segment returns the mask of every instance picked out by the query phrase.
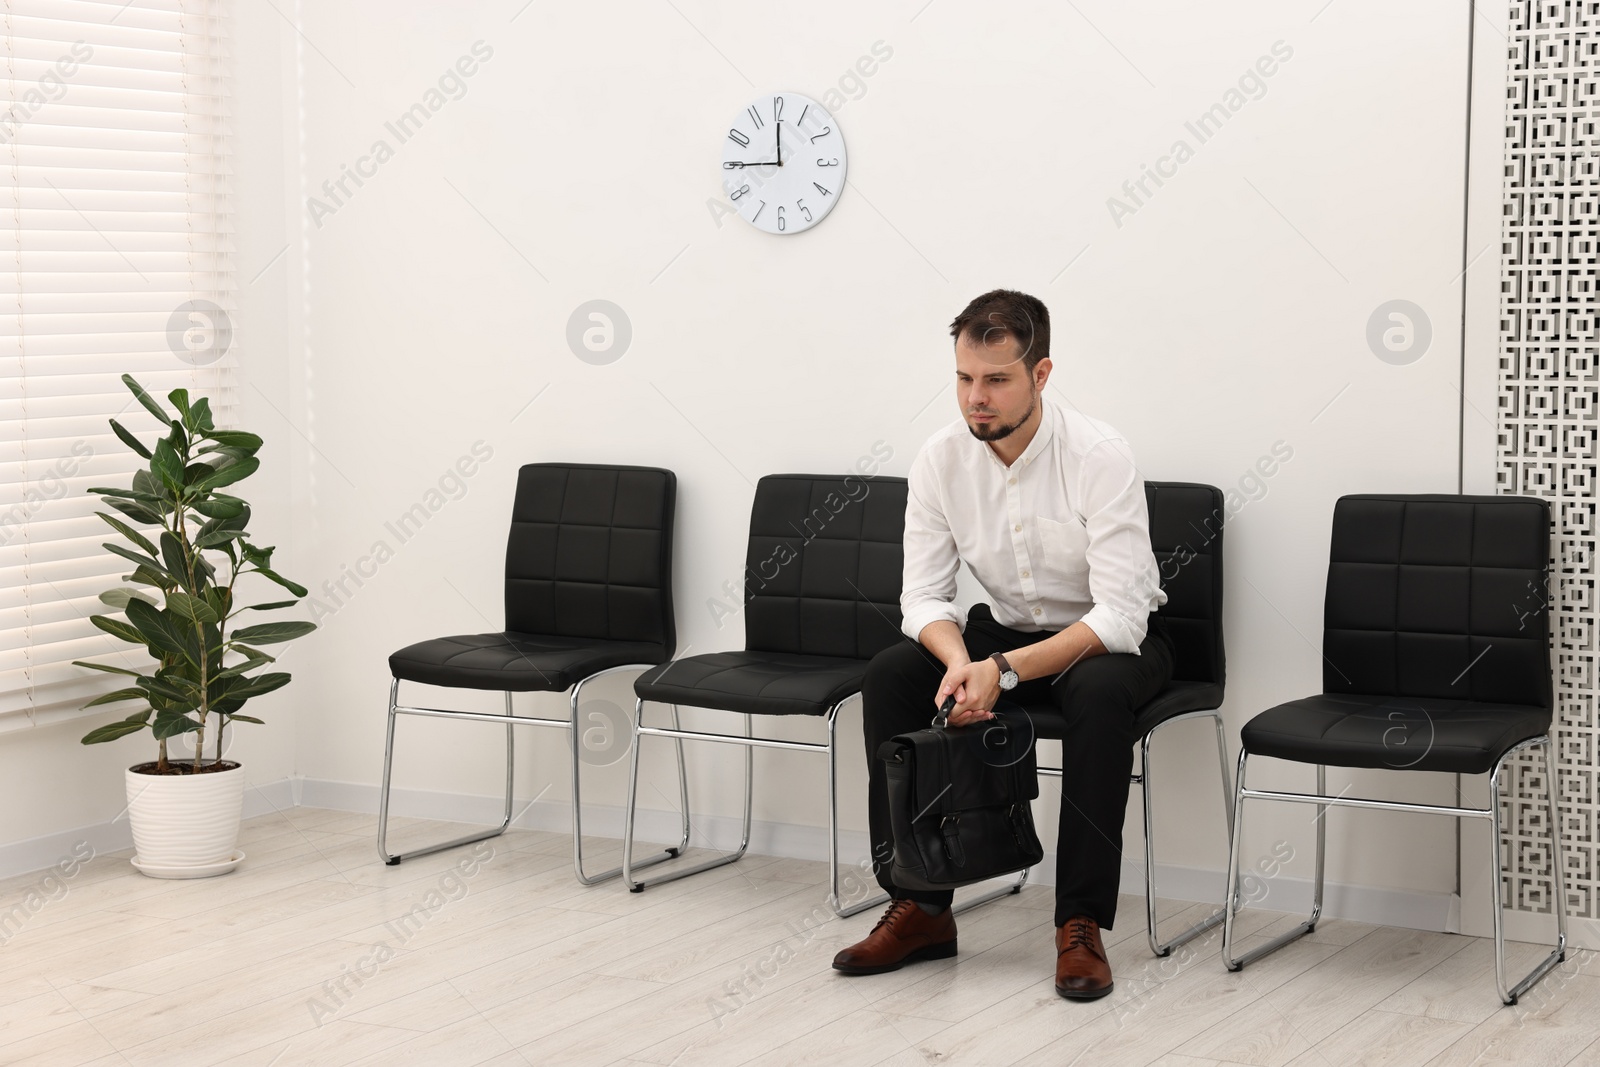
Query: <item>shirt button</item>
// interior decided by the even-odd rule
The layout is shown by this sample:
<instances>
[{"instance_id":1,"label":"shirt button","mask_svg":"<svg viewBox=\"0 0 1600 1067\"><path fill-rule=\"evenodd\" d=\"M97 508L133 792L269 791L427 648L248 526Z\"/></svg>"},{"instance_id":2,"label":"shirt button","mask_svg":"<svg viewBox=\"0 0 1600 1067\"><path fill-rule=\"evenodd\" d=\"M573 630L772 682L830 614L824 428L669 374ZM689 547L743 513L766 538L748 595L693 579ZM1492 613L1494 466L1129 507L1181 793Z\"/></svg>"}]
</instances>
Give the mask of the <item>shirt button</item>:
<instances>
[{"instance_id":1,"label":"shirt button","mask_svg":"<svg viewBox=\"0 0 1600 1067\"><path fill-rule=\"evenodd\" d=\"M1023 529L1020 524L1014 525L1014 531L1019 532Z\"/></svg>"},{"instance_id":2,"label":"shirt button","mask_svg":"<svg viewBox=\"0 0 1600 1067\"><path fill-rule=\"evenodd\" d=\"M1041 614L1041 609L1037 607L1033 609L1033 613L1036 617Z\"/></svg>"},{"instance_id":3,"label":"shirt button","mask_svg":"<svg viewBox=\"0 0 1600 1067\"><path fill-rule=\"evenodd\" d=\"M1022 570L1022 577L1026 578L1030 576L1030 570Z\"/></svg>"},{"instance_id":4,"label":"shirt button","mask_svg":"<svg viewBox=\"0 0 1600 1067\"><path fill-rule=\"evenodd\" d=\"M1017 478L1013 477L1009 479L1008 484L1013 485L1017 485Z\"/></svg>"}]
</instances>

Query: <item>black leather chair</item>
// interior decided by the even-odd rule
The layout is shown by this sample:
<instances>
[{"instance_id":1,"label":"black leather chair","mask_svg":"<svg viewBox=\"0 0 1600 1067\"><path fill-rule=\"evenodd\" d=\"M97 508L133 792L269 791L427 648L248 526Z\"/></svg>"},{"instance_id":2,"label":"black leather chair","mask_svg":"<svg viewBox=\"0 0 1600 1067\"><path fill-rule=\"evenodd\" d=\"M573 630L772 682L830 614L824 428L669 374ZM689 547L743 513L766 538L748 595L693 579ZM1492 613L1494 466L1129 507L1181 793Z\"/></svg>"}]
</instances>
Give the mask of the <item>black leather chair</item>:
<instances>
[{"instance_id":1,"label":"black leather chair","mask_svg":"<svg viewBox=\"0 0 1600 1067\"><path fill-rule=\"evenodd\" d=\"M1567 928L1553 742L1549 622L1544 596L1550 555L1549 503L1529 496L1375 495L1342 496L1335 505L1324 613L1322 693L1276 706L1254 717L1242 730L1234 808L1223 959L1233 971L1314 930L1322 908L1327 807L1369 808L1490 819L1494 877L1493 916L1497 991L1509 1005L1564 958ZM1537 745L1545 749L1546 810L1552 839L1551 866L1558 937L1554 950L1516 986L1507 989L1500 896L1501 877L1499 779L1508 757ZM1312 910L1308 922L1236 958L1233 953L1234 917L1239 907L1239 877L1243 803L1246 798L1313 803L1319 808ZM1489 774L1490 804L1481 809L1327 795L1325 766ZM1304 794L1246 788L1246 761L1251 754L1316 765L1316 793Z\"/></svg>"},{"instance_id":2,"label":"black leather chair","mask_svg":"<svg viewBox=\"0 0 1600 1067\"><path fill-rule=\"evenodd\" d=\"M842 909L839 889L836 725L841 706L860 694L867 667L874 654L901 639L899 599L903 566L903 528L908 486L904 478L784 474L764 476L757 485L751 518L744 591L745 649L681 658L647 671L636 680L635 745L632 751L623 858L623 879L634 891L734 862L745 853L750 840L753 787L753 750L758 747L827 753L829 767L829 851L833 908L843 917L879 902L870 900ZM744 807L741 843L735 852L643 881L633 877L632 844L637 802L639 749L646 735L744 745ZM744 736L643 726L643 705L651 701L681 705L743 713ZM815 716L826 720L827 744L754 737L754 715Z\"/></svg>"},{"instance_id":3,"label":"black leather chair","mask_svg":"<svg viewBox=\"0 0 1600 1067\"><path fill-rule=\"evenodd\" d=\"M1225 655L1222 626L1224 497L1217 487L1196 483L1145 481L1145 486L1152 546L1168 601L1158 610L1175 647L1174 677L1158 695L1138 711L1134 724L1140 739L1140 765L1129 781L1141 787L1144 824L1147 937L1152 952L1161 957L1224 921L1222 909L1163 944L1159 939L1156 906L1153 805L1149 754L1154 735L1167 724L1209 717L1214 723L1220 768L1225 823L1232 824L1230 771L1220 711L1225 687ZM1061 740L1064 727L1060 712L1052 703L1024 707L1038 740ZM1040 775L1061 777L1060 767L1039 766ZM1019 892L1029 874L1025 870L1007 891Z\"/></svg>"},{"instance_id":4,"label":"black leather chair","mask_svg":"<svg viewBox=\"0 0 1600 1067\"><path fill-rule=\"evenodd\" d=\"M505 632L438 638L405 647L390 656L391 680L377 847L386 864L497 836L513 821L514 725L535 725L568 730L572 757L571 789L575 871L580 882L591 884L621 874L621 867L591 876L583 870L578 731L580 694L587 683L612 672L644 669L669 660L675 649L671 570L676 475L660 468L590 464L537 463L520 468L506 555L505 574ZM399 714L505 724L506 764L504 818L498 827L399 854L389 852L386 842L396 721ZM450 688L504 691L504 715L397 705L401 680ZM515 716L511 697L515 693L569 691L570 719ZM689 830L687 789L680 741L678 756L684 832L678 847L645 861L652 864L675 856L687 846Z\"/></svg>"}]
</instances>

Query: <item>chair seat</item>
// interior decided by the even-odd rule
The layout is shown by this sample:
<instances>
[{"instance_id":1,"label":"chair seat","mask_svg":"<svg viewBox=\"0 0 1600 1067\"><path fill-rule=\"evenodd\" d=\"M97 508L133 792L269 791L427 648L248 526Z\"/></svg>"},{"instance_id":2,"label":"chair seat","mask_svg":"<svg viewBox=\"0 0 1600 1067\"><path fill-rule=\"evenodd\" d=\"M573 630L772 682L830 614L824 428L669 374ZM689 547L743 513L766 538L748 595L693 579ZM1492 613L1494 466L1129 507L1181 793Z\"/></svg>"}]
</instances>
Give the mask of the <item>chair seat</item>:
<instances>
[{"instance_id":1,"label":"chair seat","mask_svg":"<svg viewBox=\"0 0 1600 1067\"><path fill-rule=\"evenodd\" d=\"M413 644L390 655L391 675L400 680L446 687L515 692L546 691L561 692L600 670L631 664L659 664L668 657L660 643L632 642L508 632L444 637Z\"/></svg>"},{"instance_id":2,"label":"chair seat","mask_svg":"<svg viewBox=\"0 0 1600 1067\"><path fill-rule=\"evenodd\" d=\"M861 690L869 661L861 659L761 651L727 651L677 659L644 672L635 682L635 695L649 701L756 714L785 715L823 715L842 699Z\"/></svg>"},{"instance_id":3,"label":"chair seat","mask_svg":"<svg viewBox=\"0 0 1600 1067\"><path fill-rule=\"evenodd\" d=\"M1171 681L1135 714L1135 728L1137 736L1142 737L1161 724L1179 715L1191 712L1213 710L1221 706L1224 688L1211 682ZM1058 709L1054 705L1036 704L1027 706L1026 710L1038 738L1046 740L1061 740L1064 733L1064 722Z\"/></svg>"},{"instance_id":4,"label":"chair seat","mask_svg":"<svg viewBox=\"0 0 1600 1067\"><path fill-rule=\"evenodd\" d=\"M1350 694L1321 694L1282 704L1256 715L1240 731L1243 744L1248 753L1306 763L1350 767L1402 769L1476 774L1489 772L1505 752L1519 743L1548 732L1552 711L1538 707L1440 698Z\"/></svg>"}]
</instances>

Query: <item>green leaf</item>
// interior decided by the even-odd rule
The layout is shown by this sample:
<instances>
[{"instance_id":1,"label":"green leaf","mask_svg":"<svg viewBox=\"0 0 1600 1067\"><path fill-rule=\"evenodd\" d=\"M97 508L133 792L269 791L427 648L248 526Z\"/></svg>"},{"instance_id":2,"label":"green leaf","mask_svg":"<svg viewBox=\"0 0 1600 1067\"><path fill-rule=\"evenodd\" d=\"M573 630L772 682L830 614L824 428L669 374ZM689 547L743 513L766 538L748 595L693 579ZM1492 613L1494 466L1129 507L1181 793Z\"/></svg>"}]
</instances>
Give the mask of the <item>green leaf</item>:
<instances>
[{"instance_id":1,"label":"green leaf","mask_svg":"<svg viewBox=\"0 0 1600 1067\"><path fill-rule=\"evenodd\" d=\"M132 499L150 505L165 503L165 498L158 493L151 493L140 489L136 484L134 489L130 490L111 487L92 487L85 491L109 497ZM142 470L135 473L135 482L137 483L139 474L149 474Z\"/></svg>"},{"instance_id":2,"label":"green leaf","mask_svg":"<svg viewBox=\"0 0 1600 1067\"><path fill-rule=\"evenodd\" d=\"M179 623L172 613L160 610L135 598L129 602L126 611L129 620L143 637L146 644L161 651L182 657L198 668L200 662L200 654L193 633Z\"/></svg>"},{"instance_id":3,"label":"green leaf","mask_svg":"<svg viewBox=\"0 0 1600 1067\"><path fill-rule=\"evenodd\" d=\"M96 512L105 522L153 557L157 554L157 548L148 538L113 516L105 512Z\"/></svg>"},{"instance_id":4,"label":"green leaf","mask_svg":"<svg viewBox=\"0 0 1600 1067\"><path fill-rule=\"evenodd\" d=\"M111 552L135 563L137 567L163 576L169 581L175 581L174 576L168 574L163 566L154 559L143 555L135 551L113 543L102 543L102 547Z\"/></svg>"},{"instance_id":5,"label":"green leaf","mask_svg":"<svg viewBox=\"0 0 1600 1067\"><path fill-rule=\"evenodd\" d=\"M172 592L167 595L167 607L175 614L190 622L194 622L215 624L220 620L213 608L204 600L182 592Z\"/></svg>"},{"instance_id":6,"label":"green leaf","mask_svg":"<svg viewBox=\"0 0 1600 1067\"><path fill-rule=\"evenodd\" d=\"M104 591L99 595L99 599L109 606L118 610L125 610L129 600L133 598L141 599L155 606L155 601L144 595L140 591L128 588L118 588Z\"/></svg>"},{"instance_id":7,"label":"green leaf","mask_svg":"<svg viewBox=\"0 0 1600 1067\"><path fill-rule=\"evenodd\" d=\"M164 503L168 500L159 480L150 470L141 468L135 471L132 477L131 484L134 494L143 494L152 500L159 501Z\"/></svg>"},{"instance_id":8,"label":"green leaf","mask_svg":"<svg viewBox=\"0 0 1600 1067\"><path fill-rule=\"evenodd\" d=\"M73 661L74 665L80 666L108 673L113 673L136 677L143 677L138 671L86 661Z\"/></svg>"},{"instance_id":9,"label":"green leaf","mask_svg":"<svg viewBox=\"0 0 1600 1067\"><path fill-rule=\"evenodd\" d=\"M255 434L242 431L214 430L203 435L221 445L241 449L252 453L259 450L263 445L263 439Z\"/></svg>"},{"instance_id":10,"label":"green leaf","mask_svg":"<svg viewBox=\"0 0 1600 1067\"><path fill-rule=\"evenodd\" d=\"M150 712L146 711L140 719L131 718L102 726L90 732L81 739L81 744L88 745L108 742L145 729Z\"/></svg>"},{"instance_id":11,"label":"green leaf","mask_svg":"<svg viewBox=\"0 0 1600 1067\"><path fill-rule=\"evenodd\" d=\"M210 434L214 427L213 418L210 408L208 398L202 397L193 403L190 409L188 423L192 431L197 434L204 435Z\"/></svg>"},{"instance_id":12,"label":"green leaf","mask_svg":"<svg viewBox=\"0 0 1600 1067\"><path fill-rule=\"evenodd\" d=\"M116 435L137 454L148 461L152 456L151 450L140 442L134 435L114 419L110 419L110 425Z\"/></svg>"},{"instance_id":13,"label":"green leaf","mask_svg":"<svg viewBox=\"0 0 1600 1067\"><path fill-rule=\"evenodd\" d=\"M194 536L195 545L202 548L219 546L245 533L250 517L248 507L236 514L210 520L201 526Z\"/></svg>"},{"instance_id":14,"label":"green leaf","mask_svg":"<svg viewBox=\"0 0 1600 1067\"><path fill-rule=\"evenodd\" d=\"M189 398L187 389L179 388L171 391L168 395L168 399L178 411L187 423L190 412Z\"/></svg>"},{"instance_id":15,"label":"green leaf","mask_svg":"<svg viewBox=\"0 0 1600 1067\"><path fill-rule=\"evenodd\" d=\"M232 650L248 656L252 658L260 658L267 662L276 662L275 658L259 650L249 646L241 644L234 644Z\"/></svg>"},{"instance_id":16,"label":"green leaf","mask_svg":"<svg viewBox=\"0 0 1600 1067\"><path fill-rule=\"evenodd\" d=\"M108 693L94 699L83 705L84 709L99 705L123 701L131 699L146 699L146 692L141 688L127 688Z\"/></svg>"},{"instance_id":17,"label":"green leaf","mask_svg":"<svg viewBox=\"0 0 1600 1067\"><path fill-rule=\"evenodd\" d=\"M184 469L183 464L170 439L163 439L156 445L150 464L150 470L173 493L181 492L184 487Z\"/></svg>"},{"instance_id":18,"label":"green leaf","mask_svg":"<svg viewBox=\"0 0 1600 1067\"><path fill-rule=\"evenodd\" d=\"M254 473L260 466L259 460L251 457L214 469L210 474L197 479L191 486L196 492L204 492L240 481Z\"/></svg>"},{"instance_id":19,"label":"green leaf","mask_svg":"<svg viewBox=\"0 0 1600 1067\"><path fill-rule=\"evenodd\" d=\"M163 531L160 536L161 558L165 570L187 589L192 587L189 579L190 561L187 557L183 546L179 539L169 531Z\"/></svg>"},{"instance_id":20,"label":"green leaf","mask_svg":"<svg viewBox=\"0 0 1600 1067\"><path fill-rule=\"evenodd\" d=\"M210 519L228 518L241 514L247 509L247 504L241 499L223 494L214 494L208 499L197 499L189 505L198 513Z\"/></svg>"},{"instance_id":21,"label":"green leaf","mask_svg":"<svg viewBox=\"0 0 1600 1067\"><path fill-rule=\"evenodd\" d=\"M235 629L232 634L232 639L261 643L277 643L291 640L311 632L317 628L315 623L307 621L280 621Z\"/></svg>"},{"instance_id":22,"label":"green leaf","mask_svg":"<svg viewBox=\"0 0 1600 1067\"><path fill-rule=\"evenodd\" d=\"M200 692L198 682L170 670L157 671L156 676L144 680L145 687L152 696L162 698L166 704L190 708L198 705Z\"/></svg>"},{"instance_id":23,"label":"green leaf","mask_svg":"<svg viewBox=\"0 0 1600 1067\"><path fill-rule=\"evenodd\" d=\"M298 597L305 597L309 592L305 587L283 577L265 567L258 566L253 573L259 573L293 593Z\"/></svg>"},{"instance_id":24,"label":"green leaf","mask_svg":"<svg viewBox=\"0 0 1600 1067\"><path fill-rule=\"evenodd\" d=\"M243 722L265 725L264 721L256 717L236 713L228 716L230 721Z\"/></svg>"},{"instance_id":25,"label":"green leaf","mask_svg":"<svg viewBox=\"0 0 1600 1067\"><path fill-rule=\"evenodd\" d=\"M143 646L147 644L145 637L133 626L129 623L102 615L90 615L90 622L102 630L126 642Z\"/></svg>"},{"instance_id":26,"label":"green leaf","mask_svg":"<svg viewBox=\"0 0 1600 1067\"><path fill-rule=\"evenodd\" d=\"M123 374L120 378L142 405L165 425L170 421L170 415L131 375Z\"/></svg>"},{"instance_id":27,"label":"green leaf","mask_svg":"<svg viewBox=\"0 0 1600 1067\"><path fill-rule=\"evenodd\" d=\"M228 678L237 677L266 664L273 661L271 657L267 657L263 655L253 655L243 662L232 667L227 668L212 676L214 680L222 680Z\"/></svg>"},{"instance_id":28,"label":"green leaf","mask_svg":"<svg viewBox=\"0 0 1600 1067\"><path fill-rule=\"evenodd\" d=\"M162 517L160 512L134 500L120 499L108 499L104 502L109 506L138 522L150 525L160 525Z\"/></svg>"},{"instance_id":29,"label":"green leaf","mask_svg":"<svg viewBox=\"0 0 1600 1067\"><path fill-rule=\"evenodd\" d=\"M170 431L166 439L171 445L174 451L181 459L188 454L189 446L189 437L181 421L174 419L169 423Z\"/></svg>"},{"instance_id":30,"label":"green leaf","mask_svg":"<svg viewBox=\"0 0 1600 1067\"><path fill-rule=\"evenodd\" d=\"M298 599L249 605L239 610L272 610L298 606L300 602Z\"/></svg>"},{"instance_id":31,"label":"green leaf","mask_svg":"<svg viewBox=\"0 0 1600 1067\"><path fill-rule=\"evenodd\" d=\"M184 712L158 712L151 728L156 740L163 740L186 733L201 730L201 725L198 721L189 719Z\"/></svg>"},{"instance_id":32,"label":"green leaf","mask_svg":"<svg viewBox=\"0 0 1600 1067\"><path fill-rule=\"evenodd\" d=\"M170 577L142 565L131 574L123 576L124 580L161 589L164 592L175 588L176 584Z\"/></svg>"},{"instance_id":33,"label":"green leaf","mask_svg":"<svg viewBox=\"0 0 1600 1067\"><path fill-rule=\"evenodd\" d=\"M284 672L276 672L261 675L253 678L242 678L239 684L230 687L225 694L226 699L240 702L275 690L287 684L291 679L291 675Z\"/></svg>"}]
</instances>

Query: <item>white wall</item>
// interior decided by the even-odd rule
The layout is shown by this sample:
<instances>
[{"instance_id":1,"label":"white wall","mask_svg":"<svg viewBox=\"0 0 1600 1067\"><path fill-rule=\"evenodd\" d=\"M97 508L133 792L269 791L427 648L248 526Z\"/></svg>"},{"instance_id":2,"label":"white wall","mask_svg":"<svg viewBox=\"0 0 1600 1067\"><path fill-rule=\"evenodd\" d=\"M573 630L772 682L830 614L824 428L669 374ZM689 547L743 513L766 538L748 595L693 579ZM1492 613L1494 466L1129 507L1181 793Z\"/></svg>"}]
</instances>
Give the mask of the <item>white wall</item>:
<instances>
[{"instance_id":1,"label":"white wall","mask_svg":"<svg viewBox=\"0 0 1600 1067\"><path fill-rule=\"evenodd\" d=\"M293 570L334 613L292 655L298 679L276 706L296 709L298 729L268 728L306 779L372 785L379 775L389 652L424 637L499 629L503 541L517 465L563 459L667 465L680 476L676 571L680 650L707 652L741 644L737 618L718 628L706 603L740 572L753 482L768 471L845 471L879 439L894 449L886 473L904 474L923 439L955 416L947 323L974 294L1001 285L1036 293L1054 311L1055 394L1124 431L1149 478L1205 481L1252 495L1228 529L1229 732L1263 707L1319 689L1321 610L1331 506L1346 491L1455 491L1466 18L1447 0L1184 3L820 3L804 9L705 2L553 5L502 3L285 5L300 29L244 4L236 31L241 101L258 109L257 155L241 161L243 280L287 242L290 251L246 291L247 375L294 426L262 408L253 413L288 466ZM821 97L880 42L892 52L835 111L850 150L850 189L815 231L779 239L719 214L721 132L750 99L779 88ZM1436 894L1454 889L1454 835L1444 821L1340 813L1331 823L1331 879ZM1207 733L1176 727L1160 764L1164 858L1183 867L1220 868L1223 827ZM397 780L444 793L493 794L500 760L495 728L404 721ZM800 754L759 753L758 819L815 826L824 822L823 762ZM563 338L569 313L594 297L619 303L633 322L631 349L606 367L580 362ZM1396 297L1422 305L1433 323L1431 349L1407 367L1380 362L1364 340L1369 314ZM406 144L385 129L480 40L494 53ZM404 544L386 528L480 440L494 455ZM1308 876L1311 836L1303 812L1260 809L1249 820L1246 862L1285 839L1299 852L1288 874ZM1293 52L1206 144L1186 129L1279 42ZM697 808L737 812L737 754L692 751ZM519 773L517 795L553 803L567 788L558 734L541 734ZM1132 213L1115 220L1107 202L1184 138L1194 155ZM1356 791L1438 801L1454 796L1450 778L1353 775ZM865 827L857 709L846 726L845 825ZM394 154L337 204L319 190L382 140ZM662 809L673 789L663 753L647 749L645 804ZM382 543L393 556L336 598L323 590ZM594 774L595 798L620 803L625 761ZM1251 468L1281 440L1294 456L1256 489ZM1309 773L1261 767L1258 783L1309 785ZM631 709L626 682L605 682L594 694ZM536 696L522 709L561 715L558 697ZM1137 855L1139 806L1131 803L1128 848ZM820 740L820 723L778 728Z\"/></svg>"}]
</instances>

